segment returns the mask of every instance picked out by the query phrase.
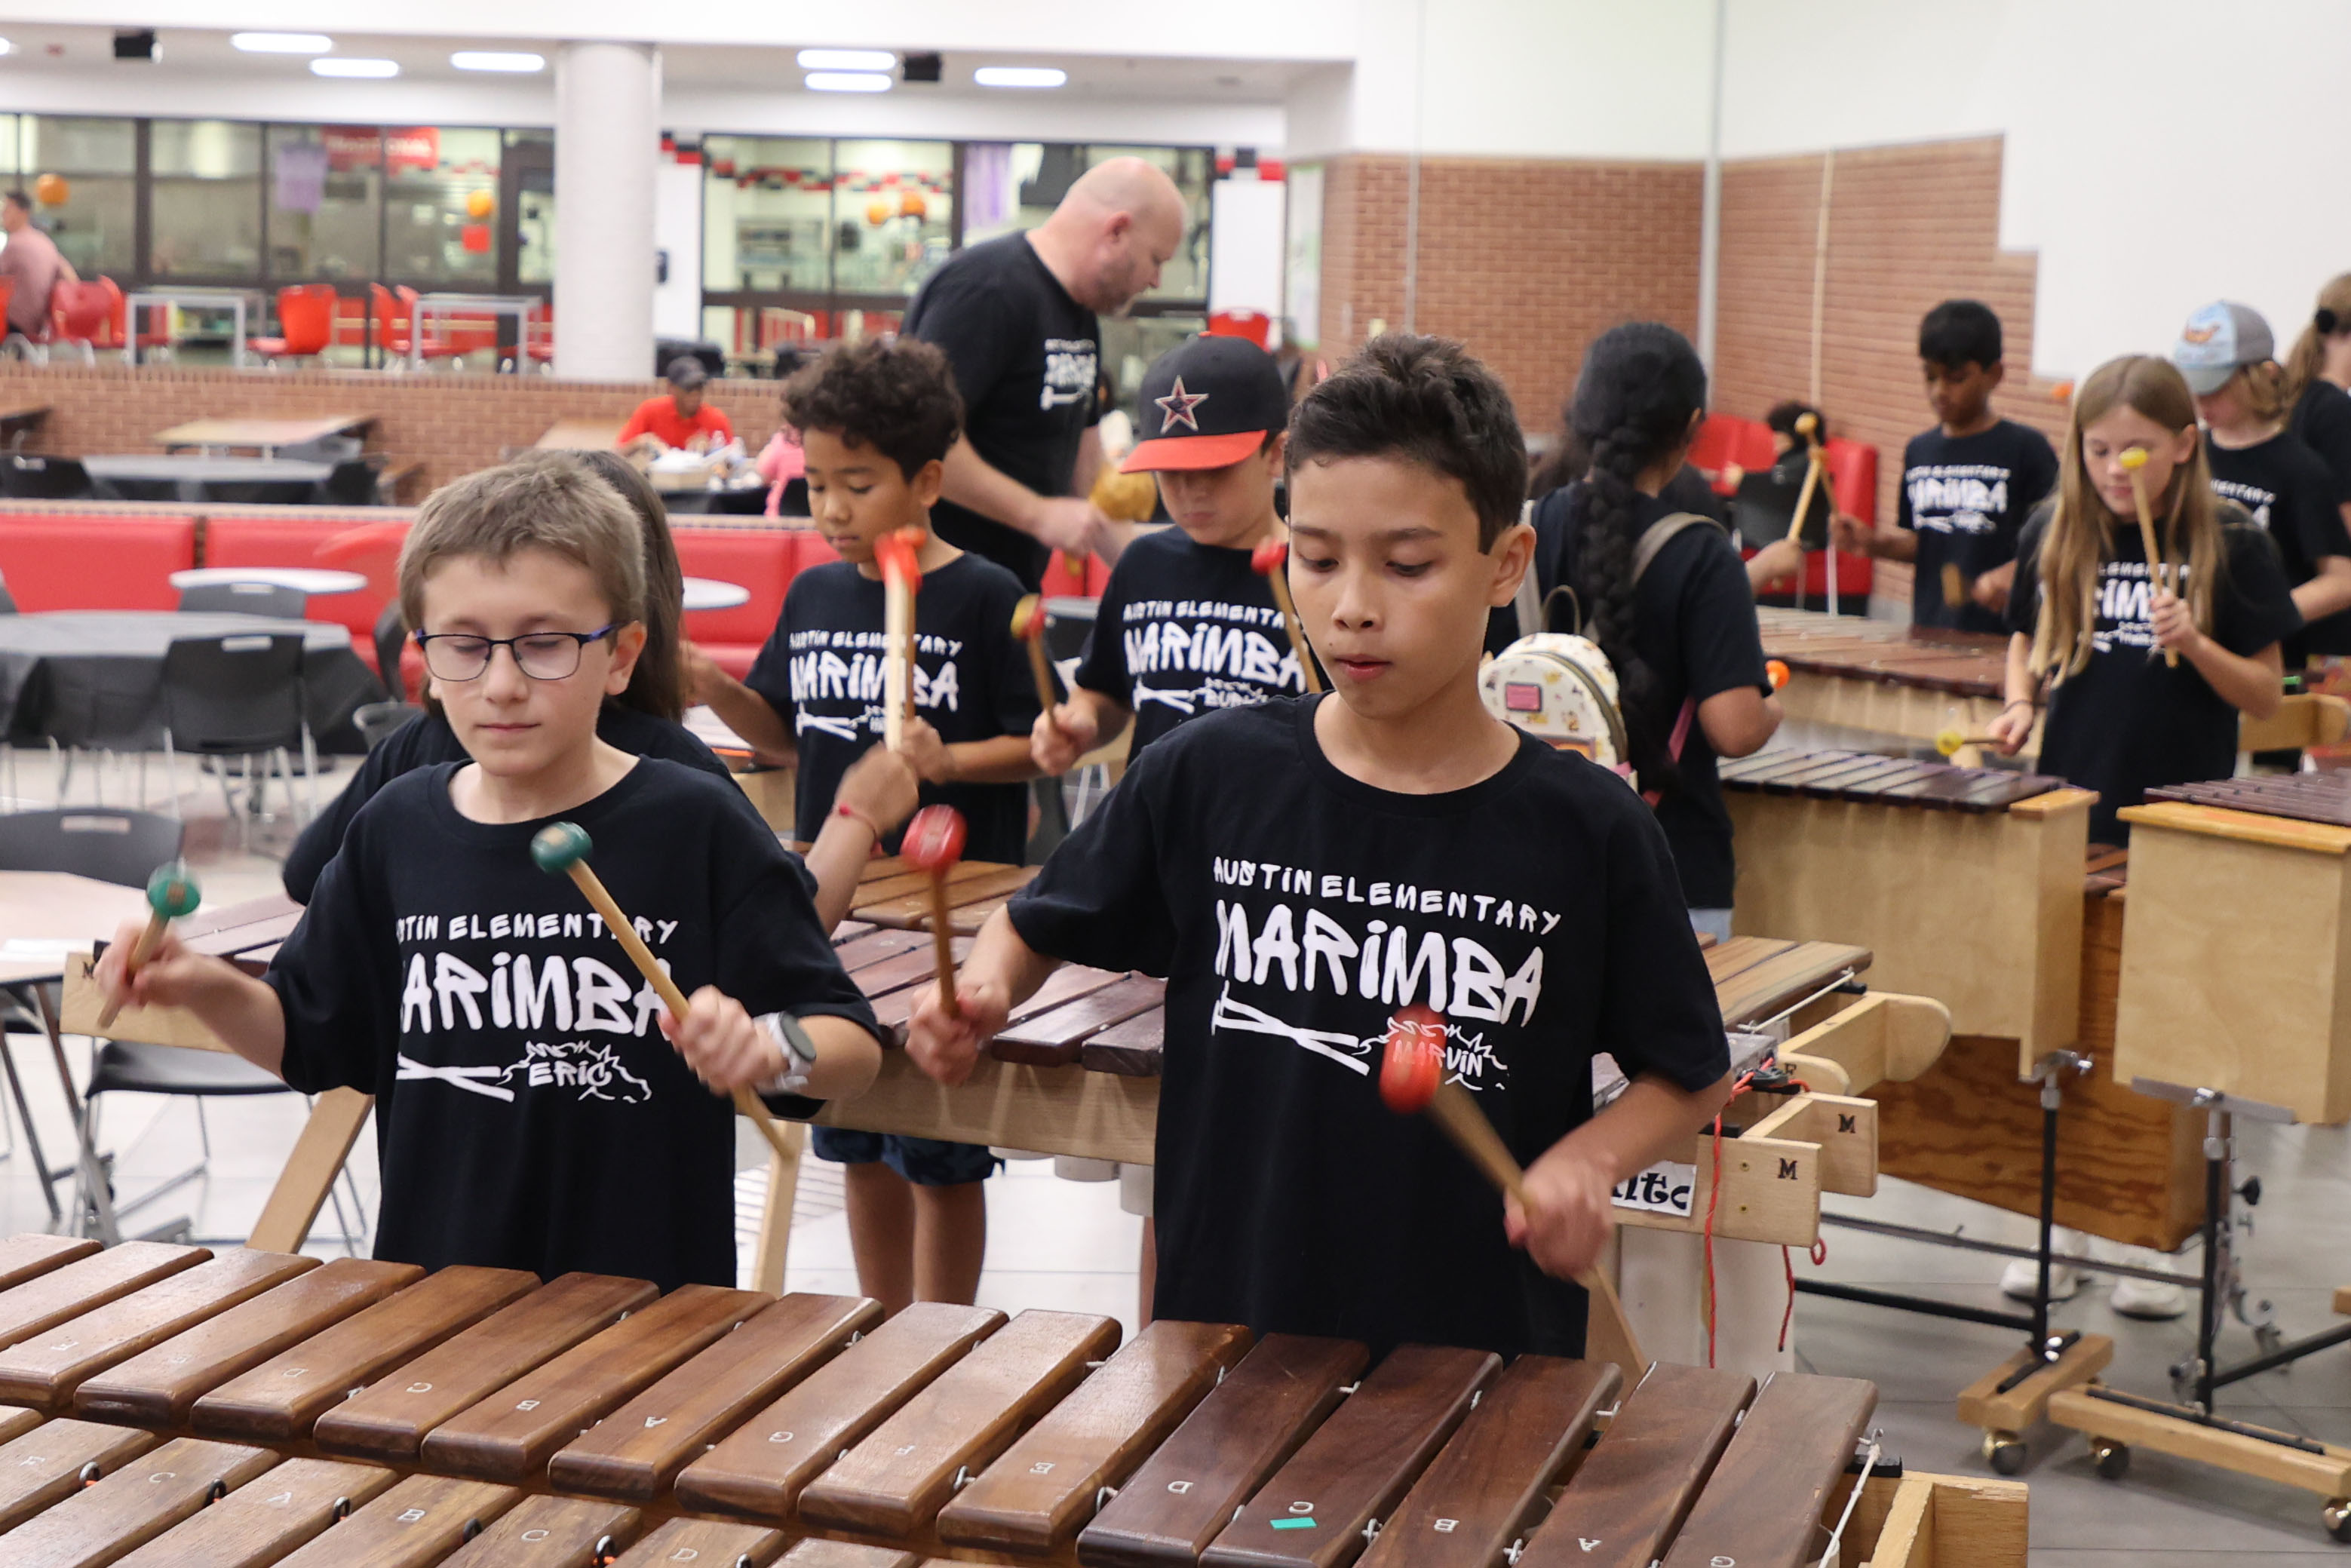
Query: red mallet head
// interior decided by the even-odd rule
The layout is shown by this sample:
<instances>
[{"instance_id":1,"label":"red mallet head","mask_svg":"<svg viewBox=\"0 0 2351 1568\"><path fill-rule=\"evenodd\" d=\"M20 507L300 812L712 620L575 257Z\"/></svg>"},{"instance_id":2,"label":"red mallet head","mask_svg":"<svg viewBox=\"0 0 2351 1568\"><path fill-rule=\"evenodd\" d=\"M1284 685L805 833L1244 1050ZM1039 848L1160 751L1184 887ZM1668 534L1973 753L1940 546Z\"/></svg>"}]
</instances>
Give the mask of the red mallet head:
<instances>
[{"instance_id":1,"label":"red mallet head","mask_svg":"<svg viewBox=\"0 0 2351 1568\"><path fill-rule=\"evenodd\" d=\"M1011 631L1016 639L1029 641L1041 639L1045 632L1046 619L1040 596L1032 594L1022 597L1017 604L1011 619Z\"/></svg>"},{"instance_id":2,"label":"red mallet head","mask_svg":"<svg viewBox=\"0 0 2351 1568\"><path fill-rule=\"evenodd\" d=\"M1411 1004L1398 1009L1393 1017L1386 1038L1379 1081L1380 1094L1389 1109L1400 1114L1411 1114L1426 1109L1434 1098L1442 1076L1445 1058L1446 1026L1441 1016L1426 1006Z\"/></svg>"},{"instance_id":3,"label":"red mallet head","mask_svg":"<svg viewBox=\"0 0 2351 1568\"><path fill-rule=\"evenodd\" d=\"M885 580L897 580L914 589L919 589L921 575L916 554L927 537L920 528L908 528L895 530L875 541L873 551L875 560Z\"/></svg>"},{"instance_id":4,"label":"red mallet head","mask_svg":"<svg viewBox=\"0 0 2351 1568\"><path fill-rule=\"evenodd\" d=\"M908 824L902 841L902 855L916 869L936 874L945 873L961 860L966 841L966 821L954 807L934 804L916 812Z\"/></svg>"},{"instance_id":5,"label":"red mallet head","mask_svg":"<svg viewBox=\"0 0 2351 1568\"><path fill-rule=\"evenodd\" d=\"M1252 553L1251 564L1254 570L1261 576L1271 576L1285 570L1290 547L1285 539L1268 539L1255 548Z\"/></svg>"}]
</instances>

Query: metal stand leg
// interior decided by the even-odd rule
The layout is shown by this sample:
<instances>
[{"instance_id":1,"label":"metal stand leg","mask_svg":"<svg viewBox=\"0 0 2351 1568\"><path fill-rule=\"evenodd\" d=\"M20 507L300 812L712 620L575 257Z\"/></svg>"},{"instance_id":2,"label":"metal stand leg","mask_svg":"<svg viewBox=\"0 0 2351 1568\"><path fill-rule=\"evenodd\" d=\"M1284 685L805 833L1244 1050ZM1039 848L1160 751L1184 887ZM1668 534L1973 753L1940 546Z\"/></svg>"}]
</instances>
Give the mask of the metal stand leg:
<instances>
[{"instance_id":1,"label":"metal stand leg","mask_svg":"<svg viewBox=\"0 0 2351 1568\"><path fill-rule=\"evenodd\" d=\"M0 1035L0 1069L5 1069L8 1088L26 1133L28 1149L43 1189L52 1225L60 1221L64 1216L56 1190L56 1182L40 1145L29 1104L13 1054L4 1037Z\"/></svg>"}]
</instances>

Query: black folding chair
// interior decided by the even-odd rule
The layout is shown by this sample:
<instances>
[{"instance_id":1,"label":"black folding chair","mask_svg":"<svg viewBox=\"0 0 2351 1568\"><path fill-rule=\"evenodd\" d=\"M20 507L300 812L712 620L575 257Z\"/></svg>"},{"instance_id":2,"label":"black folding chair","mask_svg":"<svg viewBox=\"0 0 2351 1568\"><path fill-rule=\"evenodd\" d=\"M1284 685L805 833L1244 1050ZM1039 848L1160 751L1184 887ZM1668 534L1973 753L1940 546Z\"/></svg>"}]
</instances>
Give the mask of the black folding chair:
<instances>
[{"instance_id":1,"label":"black folding chair","mask_svg":"<svg viewBox=\"0 0 2351 1568\"><path fill-rule=\"evenodd\" d=\"M12 455L0 466L0 497L15 499L52 500L89 498L93 493L92 480L82 462L71 457Z\"/></svg>"},{"instance_id":2,"label":"black folding chair","mask_svg":"<svg viewBox=\"0 0 2351 1568\"><path fill-rule=\"evenodd\" d=\"M269 765L277 764L291 791L290 748L301 747L308 807L316 810L315 746L308 724L303 679L304 637L299 631L178 639L167 649L162 675L166 761L176 783L176 757L181 751L217 759L225 802L239 824L240 842L250 843L248 819L262 816ZM227 761L241 758L247 797L242 812L233 794ZM257 779L252 765L257 758L265 764Z\"/></svg>"},{"instance_id":3,"label":"black folding chair","mask_svg":"<svg viewBox=\"0 0 2351 1568\"><path fill-rule=\"evenodd\" d=\"M264 580L207 583L182 590L178 608L183 612L237 612L295 621L307 620L307 592Z\"/></svg>"},{"instance_id":4,"label":"black folding chair","mask_svg":"<svg viewBox=\"0 0 2351 1568\"><path fill-rule=\"evenodd\" d=\"M331 472L319 486L324 504L346 506L376 506L383 504L380 486L382 459L355 456L335 462Z\"/></svg>"}]
</instances>

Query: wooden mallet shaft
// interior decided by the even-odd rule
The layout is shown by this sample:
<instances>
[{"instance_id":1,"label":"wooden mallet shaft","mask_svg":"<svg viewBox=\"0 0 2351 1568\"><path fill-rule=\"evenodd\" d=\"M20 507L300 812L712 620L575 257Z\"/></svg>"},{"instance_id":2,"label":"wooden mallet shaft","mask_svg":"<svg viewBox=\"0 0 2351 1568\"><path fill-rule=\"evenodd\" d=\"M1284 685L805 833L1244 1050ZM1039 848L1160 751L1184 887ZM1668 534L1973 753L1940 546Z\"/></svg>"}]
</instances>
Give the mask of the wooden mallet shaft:
<instances>
[{"instance_id":1,"label":"wooden mallet shaft","mask_svg":"<svg viewBox=\"0 0 2351 1568\"><path fill-rule=\"evenodd\" d=\"M124 969L124 982L126 988L131 978L152 957L168 929L169 919L159 912L152 912L135 944ZM101 1032L111 1027L124 1004L121 998L110 998L101 1011L97 1027Z\"/></svg>"},{"instance_id":2,"label":"wooden mallet shaft","mask_svg":"<svg viewBox=\"0 0 2351 1568\"><path fill-rule=\"evenodd\" d=\"M946 873L933 873L930 887L933 934L935 941L935 964L942 1009L950 1019L960 1019L962 1015L956 994L955 965L951 913Z\"/></svg>"},{"instance_id":3,"label":"wooden mallet shaft","mask_svg":"<svg viewBox=\"0 0 2351 1568\"><path fill-rule=\"evenodd\" d=\"M183 862L175 861L158 868L151 876L144 891L151 915L133 946L122 974L126 990L132 977L151 959L162 940L172 919L195 912L201 902L201 891ZM123 998L110 998L101 1011L97 1027L101 1030L110 1028L124 1005Z\"/></svg>"},{"instance_id":4,"label":"wooden mallet shaft","mask_svg":"<svg viewBox=\"0 0 2351 1568\"><path fill-rule=\"evenodd\" d=\"M2159 548L2141 472L2147 459L2145 450L2135 447L2125 450L2117 458L2128 476L2133 494L2151 591L2159 584L2167 592L2173 591L2168 565ZM2168 667L2177 667L2179 661L2178 650L2167 646L2163 651Z\"/></svg>"},{"instance_id":5,"label":"wooden mallet shaft","mask_svg":"<svg viewBox=\"0 0 2351 1568\"><path fill-rule=\"evenodd\" d=\"M907 723L913 710L916 591L920 575L915 555L922 538L919 530L901 529L878 541L875 553L885 591L884 706L884 746L893 751L902 750Z\"/></svg>"},{"instance_id":6,"label":"wooden mallet shaft","mask_svg":"<svg viewBox=\"0 0 2351 1568\"><path fill-rule=\"evenodd\" d=\"M1044 617L1041 597L1029 594L1020 600L1015 610L1012 622L1013 634L1026 644L1041 710L1050 712L1059 701L1049 655L1043 641Z\"/></svg>"},{"instance_id":7,"label":"wooden mallet shaft","mask_svg":"<svg viewBox=\"0 0 2351 1568\"><path fill-rule=\"evenodd\" d=\"M675 982L662 969L646 944L583 857L572 859L563 867L648 983L652 985L672 1015L683 1022L689 1009L689 1001ZM750 1119L779 1159L796 1163L798 1153L786 1143L767 1105L748 1088L737 1088L731 1096L737 1111Z\"/></svg>"},{"instance_id":8,"label":"wooden mallet shaft","mask_svg":"<svg viewBox=\"0 0 2351 1568\"><path fill-rule=\"evenodd\" d=\"M1278 539L1260 544L1252 554L1252 566L1266 577L1281 616L1300 669L1304 689L1309 693L1321 693L1324 688L1295 606L1287 580L1288 543Z\"/></svg>"},{"instance_id":9,"label":"wooden mallet shaft","mask_svg":"<svg viewBox=\"0 0 2351 1568\"><path fill-rule=\"evenodd\" d=\"M947 889L947 873L963 853L967 828L959 812L950 806L935 805L920 810L909 822L901 841L901 853L912 866L929 874L935 969L942 1008L952 1019L963 1017L956 996L951 911Z\"/></svg>"}]
</instances>

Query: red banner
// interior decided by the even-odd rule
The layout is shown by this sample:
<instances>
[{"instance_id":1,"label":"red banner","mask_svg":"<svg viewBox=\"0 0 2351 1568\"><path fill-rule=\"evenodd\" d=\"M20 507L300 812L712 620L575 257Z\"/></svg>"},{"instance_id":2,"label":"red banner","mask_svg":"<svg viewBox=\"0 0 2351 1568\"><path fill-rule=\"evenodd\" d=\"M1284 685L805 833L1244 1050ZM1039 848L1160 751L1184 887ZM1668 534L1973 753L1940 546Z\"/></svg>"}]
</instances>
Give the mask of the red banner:
<instances>
[{"instance_id":1,"label":"red banner","mask_svg":"<svg viewBox=\"0 0 2351 1568\"><path fill-rule=\"evenodd\" d=\"M323 138L331 171L341 172L377 167L381 160L388 164L387 172L395 175L409 170L429 172L438 168L440 158L438 127L395 128L386 131L376 127L336 126L324 128Z\"/></svg>"}]
</instances>

